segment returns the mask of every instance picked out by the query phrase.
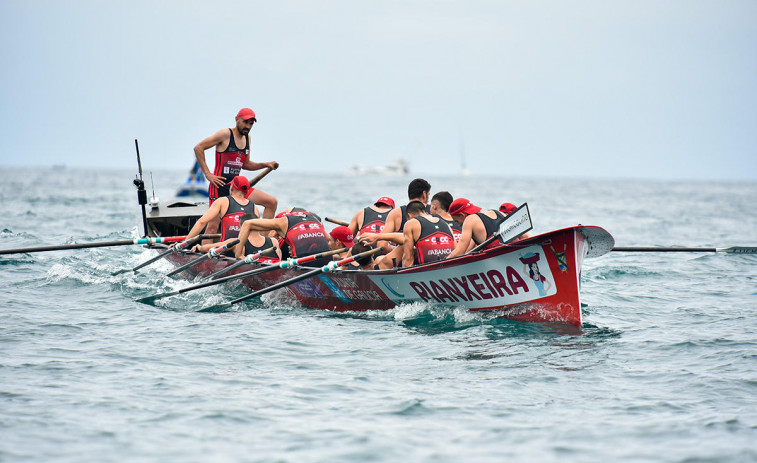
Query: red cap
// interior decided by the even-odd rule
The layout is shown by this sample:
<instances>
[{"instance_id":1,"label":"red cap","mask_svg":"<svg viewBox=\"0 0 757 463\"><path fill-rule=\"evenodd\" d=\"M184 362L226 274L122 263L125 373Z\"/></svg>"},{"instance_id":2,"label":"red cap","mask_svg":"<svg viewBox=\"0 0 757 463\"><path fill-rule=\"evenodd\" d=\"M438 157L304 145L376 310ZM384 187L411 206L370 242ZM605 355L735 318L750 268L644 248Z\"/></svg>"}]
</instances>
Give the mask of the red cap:
<instances>
[{"instance_id":1,"label":"red cap","mask_svg":"<svg viewBox=\"0 0 757 463\"><path fill-rule=\"evenodd\" d=\"M508 215L515 211L517 208L514 204L505 202L507 203L502 203L499 208L499 211L503 213Z\"/></svg>"},{"instance_id":2,"label":"red cap","mask_svg":"<svg viewBox=\"0 0 757 463\"><path fill-rule=\"evenodd\" d=\"M238 118L242 118L244 120L248 120L252 119L256 121L256 117L255 113L252 109L248 108L242 108L238 113L236 117Z\"/></svg>"},{"instance_id":3,"label":"red cap","mask_svg":"<svg viewBox=\"0 0 757 463\"><path fill-rule=\"evenodd\" d=\"M338 226L330 232L331 237L336 240L340 241L344 246L351 248L354 244L353 238L354 239L352 231L348 227L342 226Z\"/></svg>"},{"instance_id":4,"label":"red cap","mask_svg":"<svg viewBox=\"0 0 757 463\"><path fill-rule=\"evenodd\" d=\"M246 197L250 189L249 181L246 177L242 176L237 176L232 179L231 185L235 187L235 188L243 193Z\"/></svg>"},{"instance_id":5,"label":"red cap","mask_svg":"<svg viewBox=\"0 0 757 463\"><path fill-rule=\"evenodd\" d=\"M469 214L474 214L480 212L481 208L476 206L467 199L465 198L458 198L451 203L448 211L450 215L460 215L464 213Z\"/></svg>"},{"instance_id":6,"label":"red cap","mask_svg":"<svg viewBox=\"0 0 757 463\"><path fill-rule=\"evenodd\" d=\"M388 197L381 197L373 204L377 206L384 204L383 205L389 206L394 209L395 205L395 204L392 198Z\"/></svg>"}]
</instances>

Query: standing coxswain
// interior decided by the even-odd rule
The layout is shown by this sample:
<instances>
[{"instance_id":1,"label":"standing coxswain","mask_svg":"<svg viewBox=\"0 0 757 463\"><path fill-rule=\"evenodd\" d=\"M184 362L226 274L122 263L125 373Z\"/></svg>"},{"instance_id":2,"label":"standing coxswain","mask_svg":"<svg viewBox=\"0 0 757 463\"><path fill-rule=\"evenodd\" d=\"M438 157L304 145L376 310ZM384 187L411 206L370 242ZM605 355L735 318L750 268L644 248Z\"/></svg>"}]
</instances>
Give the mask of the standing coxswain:
<instances>
[{"instance_id":1,"label":"standing coxswain","mask_svg":"<svg viewBox=\"0 0 757 463\"><path fill-rule=\"evenodd\" d=\"M199 142L194 148L195 156L202 170L209 182L209 204L212 205L217 199L228 195L230 191L229 184L234 177L239 175L243 169L253 171L268 168L275 169L279 166L276 161L264 162L253 162L250 158L250 140L249 133L257 120L254 111L249 108L243 108L237 114L235 127L221 130ZM249 199L265 208L262 217L273 218L277 207L277 199L273 196L252 187L248 194ZM208 167L205 157L205 151L213 147L216 149L214 169L212 173ZM215 233L219 223L215 221L208 224L207 233Z\"/></svg>"}]
</instances>

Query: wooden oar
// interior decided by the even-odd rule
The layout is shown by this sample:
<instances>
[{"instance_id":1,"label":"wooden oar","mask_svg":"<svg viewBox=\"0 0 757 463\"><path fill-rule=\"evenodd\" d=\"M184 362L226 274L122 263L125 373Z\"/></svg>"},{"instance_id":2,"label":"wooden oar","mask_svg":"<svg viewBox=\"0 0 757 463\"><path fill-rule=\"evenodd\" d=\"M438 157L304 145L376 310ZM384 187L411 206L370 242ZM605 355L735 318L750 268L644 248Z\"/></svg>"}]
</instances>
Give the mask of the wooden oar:
<instances>
[{"instance_id":1,"label":"wooden oar","mask_svg":"<svg viewBox=\"0 0 757 463\"><path fill-rule=\"evenodd\" d=\"M276 249L275 245L268 248L253 254L249 254L239 261L212 274L207 277L206 280L212 280L234 269L246 264L249 264L255 261L263 254L271 251Z\"/></svg>"},{"instance_id":2,"label":"wooden oar","mask_svg":"<svg viewBox=\"0 0 757 463\"><path fill-rule=\"evenodd\" d=\"M111 273L115 276L129 271L136 272L140 269L166 256L171 253L184 250L192 246L201 240L208 239L217 238L221 236L220 234L202 234L183 241L154 257L142 263L131 269L124 269Z\"/></svg>"},{"instance_id":3,"label":"wooden oar","mask_svg":"<svg viewBox=\"0 0 757 463\"><path fill-rule=\"evenodd\" d=\"M339 225L348 227L349 225L349 223L339 220L327 217L326 216L324 220Z\"/></svg>"},{"instance_id":4,"label":"wooden oar","mask_svg":"<svg viewBox=\"0 0 757 463\"><path fill-rule=\"evenodd\" d=\"M266 266L237 274L201 283L170 292L153 295L138 299L135 301L145 303L150 303L158 299L223 283L228 281L246 278L250 276L280 269L292 268L318 259L340 253L346 251L346 248L336 250L332 250L296 259L290 259L277 263L270 264Z\"/></svg>"},{"instance_id":5,"label":"wooden oar","mask_svg":"<svg viewBox=\"0 0 757 463\"><path fill-rule=\"evenodd\" d=\"M359 254L342 259L338 261L333 261L324 266L281 282L251 293L247 295L233 300L228 303L220 304L208 307L198 310L198 312L209 312L222 311L229 308L233 305L244 301L290 285L299 281L307 279L324 272L330 272L359 258L383 251L382 247L369 250Z\"/></svg>"},{"instance_id":6,"label":"wooden oar","mask_svg":"<svg viewBox=\"0 0 757 463\"><path fill-rule=\"evenodd\" d=\"M472 254L484 249L491 243L497 240L501 240L506 244L516 239L518 236L531 230L532 226L529 209L526 202L506 217L504 221L500 223L498 228L493 235L480 244L465 254Z\"/></svg>"},{"instance_id":7,"label":"wooden oar","mask_svg":"<svg viewBox=\"0 0 757 463\"><path fill-rule=\"evenodd\" d=\"M723 248L697 247L615 247L611 250L617 252L716 252L742 254L752 254L757 253L757 247L753 247L735 246L737 247Z\"/></svg>"},{"instance_id":8,"label":"wooden oar","mask_svg":"<svg viewBox=\"0 0 757 463\"><path fill-rule=\"evenodd\" d=\"M251 180L249 180L250 186L251 187L255 185L257 183L264 177L273 170L269 167L266 168L266 169ZM275 168L278 168L279 164L275 162Z\"/></svg>"},{"instance_id":9,"label":"wooden oar","mask_svg":"<svg viewBox=\"0 0 757 463\"><path fill-rule=\"evenodd\" d=\"M135 245L179 242L184 240L187 236L177 236L173 237L139 238L141 239L101 242L74 244L37 247L0 250L0 254L6 254L29 253L51 251L75 249L121 246L126 245Z\"/></svg>"},{"instance_id":10,"label":"wooden oar","mask_svg":"<svg viewBox=\"0 0 757 463\"><path fill-rule=\"evenodd\" d=\"M190 268L195 265L208 259L218 257L223 253L240 243L240 239L235 239L222 246L210 249L207 253L200 257L182 266L175 269L167 274L167 276L172 276L185 270Z\"/></svg>"}]
</instances>

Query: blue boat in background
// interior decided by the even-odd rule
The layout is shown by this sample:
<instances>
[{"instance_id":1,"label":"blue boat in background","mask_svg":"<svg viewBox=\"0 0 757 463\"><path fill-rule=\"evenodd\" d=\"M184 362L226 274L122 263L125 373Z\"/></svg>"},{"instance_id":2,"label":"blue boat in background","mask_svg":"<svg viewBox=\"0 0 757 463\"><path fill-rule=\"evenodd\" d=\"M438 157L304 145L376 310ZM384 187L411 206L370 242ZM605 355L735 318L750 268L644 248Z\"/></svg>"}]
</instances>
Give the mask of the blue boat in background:
<instances>
[{"instance_id":1,"label":"blue boat in background","mask_svg":"<svg viewBox=\"0 0 757 463\"><path fill-rule=\"evenodd\" d=\"M190 172L189 176L184 184L180 187L176 193L176 197L195 196L199 196L208 197L209 184L198 162L196 160Z\"/></svg>"}]
</instances>

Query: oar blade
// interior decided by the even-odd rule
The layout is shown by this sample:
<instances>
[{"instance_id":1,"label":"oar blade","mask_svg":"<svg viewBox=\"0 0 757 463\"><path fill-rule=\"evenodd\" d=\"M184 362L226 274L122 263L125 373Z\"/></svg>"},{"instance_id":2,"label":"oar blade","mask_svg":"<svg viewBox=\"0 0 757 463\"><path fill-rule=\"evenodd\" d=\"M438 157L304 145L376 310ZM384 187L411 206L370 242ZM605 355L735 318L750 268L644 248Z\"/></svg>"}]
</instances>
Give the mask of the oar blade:
<instances>
[{"instance_id":1,"label":"oar blade","mask_svg":"<svg viewBox=\"0 0 757 463\"><path fill-rule=\"evenodd\" d=\"M149 305L153 305L155 301L161 298L166 296L162 294L156 294L152 295L136 299L135 298L135 302L141 303Z\"/></svg>"},{"instance_id":2,"label":"oar blade","mask_svg":"<svg viewBox=\"0 0 757 463\"><path fill-rule=\"evenodd\" d=\"M217 305L210 306L197 310L197 312L208 313L221 313L229 311L234 304L228 303L215 304Z\"/></svg>"},{"instance_id":3,"label":"oar blade","mask_svg":"<svg viewBox=\"0 0 757 463\"><path fill-rule=\"evenodd\" d=\"M111 273L111 276L114 276L121 275L121 274L129 272L134 271L133 269L122 269Z\"/></svg>"},{"instance_id":4,"label":"oar blade","mask_svg":"<svg viewBox=\"0 0 757 463\"><path fill-rule=\"evenodd\" d=\"M736 247L732 247L724 249L718 249L718 251L729 253L740 254L753 254L757 253L757 247L750 247L738 246Z\"/></svg>"}]
</instances>

